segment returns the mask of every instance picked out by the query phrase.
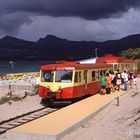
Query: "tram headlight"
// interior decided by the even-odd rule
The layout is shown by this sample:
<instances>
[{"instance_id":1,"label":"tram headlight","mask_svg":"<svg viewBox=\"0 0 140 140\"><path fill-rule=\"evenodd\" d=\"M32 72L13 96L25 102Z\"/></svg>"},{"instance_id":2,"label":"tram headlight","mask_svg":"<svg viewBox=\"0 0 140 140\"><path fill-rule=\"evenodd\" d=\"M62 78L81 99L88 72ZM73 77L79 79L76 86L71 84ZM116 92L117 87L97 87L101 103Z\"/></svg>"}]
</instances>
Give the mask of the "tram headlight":
<instances>
[{"instance_id":1,"label":"tram headlight","mask_svg":"<svg viewBox=\"0 0 140 140\"><path fill-rule=\"evenodd\" d=\"M61 90L62 89L61 86L58 86L58 90Z\"/></svg>"},{"instance_id":2,"label":"tram headlight","mask_svg":"<svg viewBox=\"0 0 140 140\"><path fill-rule=\"evenodd\" d=\"M50 89L50 86L47 86L47 89Z\"/></svg>"}]
</instances>

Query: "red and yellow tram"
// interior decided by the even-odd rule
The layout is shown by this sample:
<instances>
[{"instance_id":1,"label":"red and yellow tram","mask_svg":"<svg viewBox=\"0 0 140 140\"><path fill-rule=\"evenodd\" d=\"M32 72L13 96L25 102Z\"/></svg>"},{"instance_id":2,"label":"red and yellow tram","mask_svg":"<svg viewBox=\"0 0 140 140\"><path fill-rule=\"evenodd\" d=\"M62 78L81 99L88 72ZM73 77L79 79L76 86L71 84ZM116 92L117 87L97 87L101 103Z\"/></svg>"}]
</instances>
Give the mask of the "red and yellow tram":
<instances>
[{"instance_id":1,"label":"red and yellow tram","mask_svg":"<svg viewBox=\"0 0 140 140\"><path fill-rule=\"evenodd\" d=\"M62 103L60 102L70 103L74 100L78 99L91 95L98 93L101 89L100 81L100 77L102 73L106 73L107 71L112 70L112 65L104 64L106 63L92 64L81 64L78 62L65 62L57 64L53 64L45 65L41 66L40 75L40 82L41 80L39 87L39 95L42 99L43 103L45 101L53 103L58 103L56 102Z\"/></svg>"},{"instance_id":2,"label":"red and yellow tram","mask_svg":"<svg viewBox=\"0 0 140 140\"><path fill-rule=\"evenodd\" d=\"M103 57L97 58L96 63L101 63L112 64L113 66L113 71L115 71L120 70L118 71L123 72L124 70L129 72L130 71L134 71L132 72L138 73L138 69L137 62L135 60L129 59L125 59L120 57L114 56L111 54L107 54Z\"/></svg>"}]
</instances>

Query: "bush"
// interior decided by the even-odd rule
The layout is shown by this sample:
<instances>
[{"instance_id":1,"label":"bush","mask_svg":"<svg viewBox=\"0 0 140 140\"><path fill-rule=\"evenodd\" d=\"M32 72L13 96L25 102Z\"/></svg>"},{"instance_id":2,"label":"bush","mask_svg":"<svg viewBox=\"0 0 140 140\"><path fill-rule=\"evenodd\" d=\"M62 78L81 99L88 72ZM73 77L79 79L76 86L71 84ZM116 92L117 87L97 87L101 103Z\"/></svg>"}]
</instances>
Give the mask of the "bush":
<instances>
[{"instance_id":1,"label":"bush","mask_svg":"<svg viewBox=\"0 0 140 140\"><path fill-rule=\"evenodd\" d=\"M39 86L40 85L35 85L33 90L34 94L38 94Z\"/></svg>"},{"instance_id":2,"label":"bush","mask_svg":"<svg viewBox=\"0 0 140 140\"><path fill-rule=\"evenodd\" d=\"M0 104L3 104L9 101L10 99L10 98L6 96L2 96L0 99Z\"/></svg>"}]
</instances>

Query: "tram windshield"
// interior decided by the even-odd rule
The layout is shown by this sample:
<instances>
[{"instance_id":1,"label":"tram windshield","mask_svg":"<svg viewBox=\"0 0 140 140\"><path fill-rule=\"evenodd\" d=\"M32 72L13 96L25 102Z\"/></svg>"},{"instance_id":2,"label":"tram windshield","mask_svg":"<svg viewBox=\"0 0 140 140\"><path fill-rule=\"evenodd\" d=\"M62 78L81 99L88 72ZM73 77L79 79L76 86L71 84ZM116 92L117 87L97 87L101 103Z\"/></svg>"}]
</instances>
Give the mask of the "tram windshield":
<instances>
[{"instance_id":1,"label":"tram windshield","mask_svg":"<svg viewBox=\"0 0 140 140\"><path fill-rule=\"evenodd\" d=\"M69 83L73 82L72 81L72 72L73 74L72 70L58 70L57 72L56 70L56 75L55 82Z\"/></svg>"},{"instance_id":2,"label":"tram windshield","mask_svg":"<svg viewBox=\"0 0 140 140\"><path fill-rule=\"evenodd\" d=\"M55 71L42 71L41 81L44 82L53 82L54 72Z\"/></svg>"}]
</instances>

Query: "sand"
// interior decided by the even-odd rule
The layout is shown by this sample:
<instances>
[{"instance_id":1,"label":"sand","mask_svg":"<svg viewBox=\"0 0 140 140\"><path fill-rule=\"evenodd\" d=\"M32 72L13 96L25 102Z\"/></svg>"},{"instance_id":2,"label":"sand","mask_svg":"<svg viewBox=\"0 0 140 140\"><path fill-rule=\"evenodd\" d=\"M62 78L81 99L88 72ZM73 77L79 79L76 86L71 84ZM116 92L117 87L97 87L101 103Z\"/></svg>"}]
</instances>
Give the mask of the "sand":
<instances>
[{"instance_id":1,"label":"sand","mask_svg":"<svg viewBox=\"0 0 140 140\"><path fill-rule=\"evenodd\" d=\"M8 102L2 105L0 105L0 123L2 120L6 120L10 118L14 117L18 115L21 115L28 112L33 110L38 109L43 106L40 103L41 98L37 97L39 96L37 95L33 96L27 96L27 98L26 98L21 101L10 101L11 103L10 105Z\"/></svg>"},{"instance_id":2,"label":"sand","mask_svg":"<svg viewBox=\"0 0 140 140\"><path fill-rule=\"evenodd\" d=\"M61 140L130 140L134 139L139 140L140 138L140 80L138 81L139 89L137 90L132 90L128 92L124 93L126 94L120 98L120 105L118 106L116 106L116 100L114 101L106 108L98 114L90 121L86 124L81 127L75 131L72 132L63 137Z\"/></svg>"},{"instance_id":3,"label":"sand","mask_svg":"<svg viewBox=\"0 0 140 140\"><path fill-rule=\"evenodd\" d=\"M140 93L132 97L138 90L140 92L140 80L138 80L139 89L137 90L133 90L125 93L125 95L121 97L120 102L120 106L116 106L116 101L112 102L109 106L99 113L90 121L81 127L60 139L63 140L104 140L122 140L126 139L129 140L136 139L136 140L140 139L140 120L139 118L136 122L135 120L140 117ZM2 105L0 105L0 121L13 117L16 115L20 115L29 111L40 108L43 105L40 105L40 99L37 94L36 96L29 96L22 101L12 102L11 106L7 103ZM0 140L6 140L5 134L0 136Z\"/></svg>"},{"instance_id":4,"label":"sand","mask_svg":"<svg viewBox=\"0 0 140 140\"><path fill-rule=\"evenodd\" d=\"M30 111L32 111L36 109L38 109L43 106L40 103L40 99L41 101L40 97L37 96L39 95L34 95L36 96L27 96L27 98L26 98L21 101L11 102L13 104L9 105L10 104L6 103L2 105L0 105L0 121L9 119L10 118L14 117L18 115L21 115ZM0 140L6 140L5 134L1 135L0 136Z\"/></svg>"}]
</instances>

